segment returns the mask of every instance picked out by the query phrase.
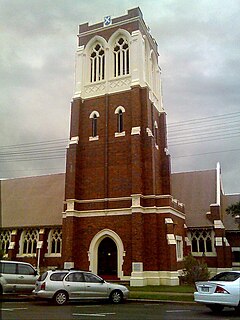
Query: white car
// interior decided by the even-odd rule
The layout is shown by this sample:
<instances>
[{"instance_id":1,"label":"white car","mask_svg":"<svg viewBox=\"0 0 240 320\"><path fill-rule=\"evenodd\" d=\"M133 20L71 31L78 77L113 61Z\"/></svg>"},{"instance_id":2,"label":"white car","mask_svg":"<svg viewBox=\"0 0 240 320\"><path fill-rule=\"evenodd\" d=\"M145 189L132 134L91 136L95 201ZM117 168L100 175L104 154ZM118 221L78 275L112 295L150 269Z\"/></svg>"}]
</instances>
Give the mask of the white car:
<instances>
[{"instance_id":1,"label":"white car","mask_svg":"<svg viewBox=\"0 0 240 320\"><path fill-rule=\"evenodd\" d=\"M233 307L239 311L240 309L240 271L230 271L226 272L223 272L216 275L208 281L203 281L195 283L197 290L194 294L194 298L195 302L199 303L204 304L208 307L214 312L221 312L224 307Z\"/></svg>"},{"instance_id":2,"label":"white car","mask_svg":"<svg viewBox=\"0 0 240 320\"><path fill-rule=\"evenodd\" d=\"M35 289L32 291L36 298L45 299L50 301L54 301L57 305L64 305L68 300L91 299L109 299L113 303L121 303L123 300L128 298L129 290L125 286L117 284L108 283L98 276L92 273L78 270L56 270L54 271L47 271L39 277L39 278L36 282Z\"/></svg>"}]
</instances>

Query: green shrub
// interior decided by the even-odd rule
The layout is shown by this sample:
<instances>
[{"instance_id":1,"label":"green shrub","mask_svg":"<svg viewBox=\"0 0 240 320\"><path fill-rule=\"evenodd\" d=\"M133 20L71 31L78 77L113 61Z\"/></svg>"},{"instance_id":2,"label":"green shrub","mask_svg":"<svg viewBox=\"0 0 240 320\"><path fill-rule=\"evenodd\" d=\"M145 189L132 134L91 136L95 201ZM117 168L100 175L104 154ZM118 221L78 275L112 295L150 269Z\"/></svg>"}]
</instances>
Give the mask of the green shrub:
<instances>
[{"instance_id":1,"label":"green shrub","mask_svg":"<svg viewBox=\"0 0 240 320\"><path fill-rule=\"evenodd\" d=\"M190 255L186 256L188 257L184 257L184 267L182 281L187 284L192 285L197 281L201 281L208 280L210 275L208 270L207 265L203 260L204 259L197 259Z\"/></svg>"}]
</instances>

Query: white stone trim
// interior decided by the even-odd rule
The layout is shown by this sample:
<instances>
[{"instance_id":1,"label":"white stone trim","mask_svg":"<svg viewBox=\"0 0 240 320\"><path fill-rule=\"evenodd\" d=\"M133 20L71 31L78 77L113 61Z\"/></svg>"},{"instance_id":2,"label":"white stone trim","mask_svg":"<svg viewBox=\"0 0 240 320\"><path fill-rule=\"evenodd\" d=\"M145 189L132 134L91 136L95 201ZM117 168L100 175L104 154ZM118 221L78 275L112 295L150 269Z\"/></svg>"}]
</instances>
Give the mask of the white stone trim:
<instances>
[{"instance_id":1,"label":"white stone trim","mask_svg":"<svg viewBox=\"0 0 240 320\"><path fill-rule=\"evenodd\" d=\"M220 207L221 201L221 171L220 164L218 161L216 169L216 192L217 190L216 195L217 203Z\"/></svg>"},{"instance_id":2,"label":"white stone trim","mask_svg":"<svg viewBox=\"0 0 240 320\"><path fill-rule=\"evenodd\" d=\"M191 242L189 238L187 237L185 237L185 242L187 246L191 246Z\"/></svg>"},{"instance_id":3,"label":"white stone trim","mask_svg":"<svg viewBox=\"0 0 240 320\"><path fill-rule=\"evenodd\" d=\"M9 245L8 249L14 249L15 245L15 244L16 243L11 241Z\"/></svg>"},{"instance_id":4,"label":"white stone trim","mask_svg":"<svg viewBox=\"0 0 240 320\"><path fill-rule=\"evenodd\" d=\"M175 236L176 240L176 253L177 261L182 261L183 259L183 240L182 236L177 235Z\"/></svg>"},{"instance_id":5,"label":"white stone trim","mask_svg":"<svg viewBox=\"0 0 240 320\"><path fill-rule=\"evenodd\" d=\"M229 247L230 247L230 245L226 237L223 238L223 239L226 246Z\"/></svg>"},{"instance_id":6,"label":"white stone trim","mask_svg":"<svg viewBox=\"0 0 240 320\"><path fill-rule=\"evenodd\" d=\"M139 126L137 127L132 127L131 131L131 135L140 135L141 133L141 127Z\"/></svg>"},{"instance_id":7,"label":"white stone trim","mask_svg":"<svg viewBox=\"0 0 240 320\"><path fill-rule=\"evenodd\" d=\"M115 114L118 114L120 110L124 113L125 112L125 108L122 106L118 106L115 110Z\"/></svg>"},{"instance_id":8,"label":"white stone trim","mask_svg":"<svg viewBox=\"0 0 240 320\"><path fill-rule=\"evenodd\" d=\"M79 140L79 136L74 136L74 138L73 136L69 142L69 145L76 144L78 144Z\"/></svg>"},{"instance_id":9,"label":"white stone trim","mask_svg":"<svg viewBox=\"0 0 240 320\"><path fill-rule=\"evenodd\" d=\"M166 235L167 239L168 245L176 245L176 240L174 234L168 234Z\"/></svg>"},{"instance_id":10,"label":"white stone trim","mask_svg":"<svg viewBox=\"0 0 240 320\"><path fill-rule=\"evenodd\" d=\"M92 137L89 137L89 141L95 141L99 140L99 136L98 135L94 137L90 136Z\"/></svg>"},{"instance_id":11,"label":"white stone trim","mask_svg":"<svg viewBox=\"0 0 240 320\"><path fill-rule=\"evenodd\" d=\"M223 241L222 237L215 237L215 246L218 247L223 246Z\"/></svg>"},{"instance_id":12,"label":"white stone trim","mask_svg":"<svg viewBox=\"0 0 240 320\"><path fill-rule=\"evenodd\" d=\"M107 216L126 215L130 215L135 212L139 213L148 214L154 213L159 214L171 214L175 216L185 220L185 215L184 215L176 210L175 210L170 207L151 207L145 208L141 206L140 207L124 208L115 209L93 210L83 210L85 211L70 210L69 208L63 213L63 217L94 217Z\"/></svg>"},{"instance_id":13,"label":"white stone trim","mask_svg":"<svg viewBox=\"0 0 240 320\"><path fill-rule=\"evenodd\" d=\"M108 229L103 229L94 236L91 241L88 253L89 262L90 262L89 266L89 270L95 273L97 273L98 267L98 248L102 240L107 237L111 238L115 243L117 247L117 262L118 268L117 275L121 280L123 276L122 265L123 267L123 265L125 253L123 243L121 239L117 233L112 230Z\"/></svg>"},{"instance_id":14,"label":"white stone trim","mask_svg":"<svg viewBox=\"0 0 240 320\"><path fill-rule=\"evenodd\" d=\"M150 128L149 129L147 126L146 131L148 135L148 136L153 137L153 134Z\"/></svg>"},{"instance_id":15,"label":"white stone trim","mask_svg":"<svg viewBox=\"0 0 240 320\"><path fill-rule=\"evenodd\" d=\"M179 285L179 275L178 271L144 271L142 272L132 272L130 280L130 286L136 286L157 285L168 285L172 286Z\"/></svg>"},{"instance_id":16,"label":"white stone trim","mask_svg":"<svg viewBox=\"0 0 240 320\"><path fill-rule=\"evenodd\" d=\"M94 116L95 115L96 115L98 119L100 116L99 112L95 110L96 111L92 111L89 117L91 120Z\"/></svg>"},{"instance_id":17,"label":"white stone trim","mask_svg":"<svg viewBox=\"0 0 240 320\"><path fill-rule=\"evenodd\" d=\"M233 247L231 248L233 253L235 251L239 252L240 250L240 246L238 247Z\"/></svg>"},{"instance_id":18,"label":"white stone trim","mask_svg":"<svg viewBox=\"0 0 240 320\"><path fill-rule=\"evenodd\" d=\"M125 132L126 131L121 131L123 132L115 132L115 137L121 137L126 135Z\"/></svg>"},{"instance_id":19,"label":"white stone trim","mask_svg":"<svg viewBox=\"0 0 240 320\"><path fill-rule=\"evenodd\" d=\"M225 225L224 227L222 220L214 220L214 228L217 229L225 229Z\"/></svg>"},{"instance_id":20,"label":"white stone trim","mask_svg":"<svg viewBox=\"0 0 240 320\"><path fill-rule=\"evenodd\" d=\"M173 222L172 218L165 218L165 224L173 224Z\"/></svg>"}]
</instances>

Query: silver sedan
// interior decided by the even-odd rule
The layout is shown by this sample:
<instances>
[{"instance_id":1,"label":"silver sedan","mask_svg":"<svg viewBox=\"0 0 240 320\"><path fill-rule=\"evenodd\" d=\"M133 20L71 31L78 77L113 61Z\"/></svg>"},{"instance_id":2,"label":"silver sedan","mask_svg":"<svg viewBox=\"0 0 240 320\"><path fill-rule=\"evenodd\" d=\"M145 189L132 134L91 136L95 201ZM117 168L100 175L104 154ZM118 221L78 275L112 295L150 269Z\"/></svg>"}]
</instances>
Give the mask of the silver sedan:
<instances>
[{"instance_id":1,"label":"silver sedan","mask_svg":"<svg viewBox=\"0 0 240 320\"><path fill-rule=\"evenodd\" d=\"M90 272L81 271L77 270L58 270L54 271L47 271L39 277L36 283L35 288L33 292L36 298L46 299L53 300L56 304L61 305L65 304L68 300L87 299L109 299L113 303L119 303L128 298L129 290L125 286L116 284L108 283L98 276Z\"/></svg>"}]
</instances>

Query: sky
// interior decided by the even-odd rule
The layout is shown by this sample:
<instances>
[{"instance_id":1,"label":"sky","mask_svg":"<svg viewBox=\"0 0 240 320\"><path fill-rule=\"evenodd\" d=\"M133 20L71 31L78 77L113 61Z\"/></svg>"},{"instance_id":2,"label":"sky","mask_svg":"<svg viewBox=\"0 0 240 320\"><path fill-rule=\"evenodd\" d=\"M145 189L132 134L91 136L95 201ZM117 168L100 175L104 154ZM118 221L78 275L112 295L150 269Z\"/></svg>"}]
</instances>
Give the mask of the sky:
<instances>
[{"instance_id":1,"label":"sky","mask_svg":"<svg viewBox=\"0 0 240 320\"><path fill-rule=\"evenodd\" d=\"M169 151L171 155L172 172L215 169L218 161L221 165L224 193L240 193L240 5L239 0L138 0L90 0L0 0L0 159L0 179L65 172L65 152L69 136L70 114L70 105L73 94L74 80L75 53L77 49L77 41L78 25L87 22L91 24L103 21L104 16L110 15L112 18L126 14L128 9L140 7L145 21L158 44L159 62L162 72L163 102L167 114Z\"/></svg>"}]
</instances>

